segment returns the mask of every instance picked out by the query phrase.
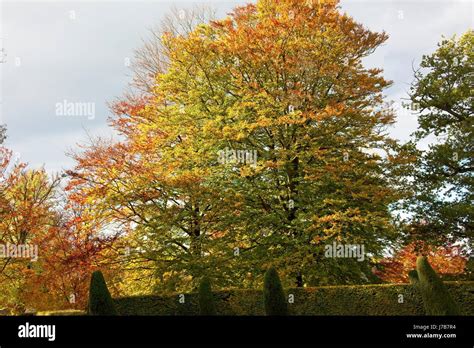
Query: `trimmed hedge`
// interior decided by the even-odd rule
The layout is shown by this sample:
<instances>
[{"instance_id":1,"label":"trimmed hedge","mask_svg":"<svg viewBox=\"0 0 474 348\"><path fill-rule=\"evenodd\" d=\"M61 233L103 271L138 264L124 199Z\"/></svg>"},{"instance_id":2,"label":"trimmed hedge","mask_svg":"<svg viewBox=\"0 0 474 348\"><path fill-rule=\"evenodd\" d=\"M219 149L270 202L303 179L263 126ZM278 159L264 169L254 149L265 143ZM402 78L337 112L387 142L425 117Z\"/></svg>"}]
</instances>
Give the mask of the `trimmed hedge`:
<instances>
[{"instance_id":1,"label":"trimmed hedge","mask_svg":"<svg viewBox=\"0 0 474 348\"><path fill-rule=\"evenodd\" d=\"M377 285L332 286L312 288L296 288L286 289L286 294L294 294L294 303L288 305L290 315L379 315L383 316L412 315L424 315L424 309L421 297L415 288L409 284L381 284ZM198 293L193 293L166 297L153 295L118 298L114 299L117 310L121 315L155 315L159 316L178 315L199 315L199 308ZM226 290L213 293L218 315L265 315L263 292L259 290ZM446 286L454 299L460 304L462 315L474 315L474 281L466 282L445 282ZM404 303L399 303L402 299Z\"/></svg>"}]
</instances>

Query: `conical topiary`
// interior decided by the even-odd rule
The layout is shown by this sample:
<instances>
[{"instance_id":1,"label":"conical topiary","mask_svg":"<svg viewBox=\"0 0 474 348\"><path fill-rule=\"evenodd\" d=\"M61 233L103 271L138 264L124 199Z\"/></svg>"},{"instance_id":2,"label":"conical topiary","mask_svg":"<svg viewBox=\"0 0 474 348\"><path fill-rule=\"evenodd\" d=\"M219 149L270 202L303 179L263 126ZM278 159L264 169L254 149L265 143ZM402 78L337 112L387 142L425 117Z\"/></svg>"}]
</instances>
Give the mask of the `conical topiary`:
<instances>
[{"instance_id":1,"label":"conical topiary","mask_svg":"<svg viewBox=\"0 0 474 348\"><path fill-rule=\"evenodd\" d=\"M214 297L212 291L211 284L209 278L204 277L201 281L199 288L199 302L200 314L209 316L218 314L217 313L214 301Z\"/></svg>"},{"instance_id":2,"label":"conical topiary","mask_svg":"<svg viewBox=\"0 0 474 348\"><path fill-rule=\"evenodd\" d=\"M276 269L272 267L265 272L264 287L264 299L265 309L266 315L273 316L283 316L288 315L288 307L283 289Z\"/></svg>"},{"instance_id":3,"label":"conical topiary","mask_svg":"<svg viewBox=\"0 0 474 348\"><path fill-rule=\"evenodd\" d=\"M419 280L418 273L416 269L415 269L408 272L408 276L411 284L415 286L417 286L419 282Z\"/></svg>"},{"instance_id":4,"label":"conical topiary","mask_svg":"<svg viewBox=\"0 0 474 348\"><path fill-rule=\"evenodd\" d=\"M106 284L105 280L101 271L96 271L92 273L89 295L88 315L99 315L103 316L112 315L118 315L112 298Z\"/></svg>"},{"instance_id":5,"label":"conical topiary","mask_svg":"<svg viewBox=\"0 0 474 348\"><path fill-rule=\"evenodd\" d=\"M418 287L421 293L425 309L426 315L460 315L460 309L450 295L444 284L430 265L426 257L420 256L417 260L417 270L419 282L418 283Z\"/></svg>"}]
</instances>

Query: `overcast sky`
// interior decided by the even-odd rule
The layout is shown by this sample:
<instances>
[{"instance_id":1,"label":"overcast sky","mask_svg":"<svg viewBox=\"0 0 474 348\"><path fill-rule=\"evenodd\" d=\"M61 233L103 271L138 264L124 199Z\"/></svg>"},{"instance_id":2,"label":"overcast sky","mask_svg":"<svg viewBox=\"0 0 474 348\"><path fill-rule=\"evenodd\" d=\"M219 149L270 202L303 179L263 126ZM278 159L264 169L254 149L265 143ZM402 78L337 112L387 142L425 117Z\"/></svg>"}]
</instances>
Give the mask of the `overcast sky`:
<instances>
[{"instance_id":1,"label":"overcast sky","mask_svg":"<svg viewBox=\"0 0 474 348\"><path fill-rule=\"evenodd\" d=\"M131 73L127 65L127 59L133 59L133 51L141 46L142 39L147 37L149 28L157 25L162 17L173 6L184 9L204 1L117 1L0 1L0 61L5 62L0 65L0 123L6 123L8 128L8 139L5 145L21 156L21 160L29 163L31 167L45 166L48 171L58 171L72 167L73 161L65 155L79 143L87 141L87 135L113 135L106 122L110 114L106 104L122 94L131 78ZM346 0L341 2L341 9L374 31L386 30L390 39L367 60L367 65L384 68L384 77L395 82L386 92L387 98L398 102L407 97L406 93L413 78L412 67L419 64L421 56L433 52L442 36L460 35L474 26L474 2L470 0L432 1L383 1ZM391 131L392 135L405 141L416 127L416 118L405 111L398 114L398 121ZM64 102L87 103L95 108L95 116L58 116L58 110ZM213 6L221 17L237 5L244 5L246 1L215 1L206 1Z\"/></svg>"}]
</instances>

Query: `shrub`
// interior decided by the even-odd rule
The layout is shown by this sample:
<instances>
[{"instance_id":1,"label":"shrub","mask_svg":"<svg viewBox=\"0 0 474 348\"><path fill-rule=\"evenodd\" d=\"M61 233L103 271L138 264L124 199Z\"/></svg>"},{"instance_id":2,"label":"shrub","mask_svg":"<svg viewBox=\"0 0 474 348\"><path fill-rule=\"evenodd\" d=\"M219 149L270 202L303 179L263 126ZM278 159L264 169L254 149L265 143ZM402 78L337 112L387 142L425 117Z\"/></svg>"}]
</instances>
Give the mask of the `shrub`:
<instances>
[{"instance_id":1,"label":"shrub","mask_svg":"<svg viewBox=\"0 0 474 348\"><path fill-rule=\"evenodd\" d=\"M210 280L205 276L201 281L199 288L199 305L200 315L208 315L206 316L216 315L216 309L214 301L214 297L212 292Z\"/></svg>"},{"instance_id":2,"label":"shrub","mask_svg":"<svg viewBox=\"0 0 474 348\"><path fill-rule=\"evenodd\" d=\"M452 298L444 284L430 265L426 257L420 256L417 260L417 271L419 280L418 287L420 291L424 306L427 315L460 315L460 311L457 305Z\"/></svg>"},{"instance_id":3,"label":"shrub","mask_svg":"<svg viewBox=\"0 0 474 348\"><path fill-rule=\"evenodd\" d=\"M418 273L417 270L412 270L408 272L408 277L410 281L411 284L415 286L418 285L419 281Z\"/></svg>"},{"instance_id":4,"label":"shrub","mask_svg":"<svg viewBox=\"0 0 474 348\"><path fill-rule=\"evenodd\" d=\"M88 315L118 315L112 298L108 289L104 278L102 272L98 271L92 272L89 295Z\"/></svg>"},{"instance_id":5,"label":"shrub","mask_svg":"<svg viewBox=\"0 0 474 348\"><path fill-rule=\"evenodd\" d=\"M264 282L264 301L266 315L275 316L279 315L284 316L289 314L286 299L277 271L273 267L266 271Z\"/></svg>"}]
</instances>

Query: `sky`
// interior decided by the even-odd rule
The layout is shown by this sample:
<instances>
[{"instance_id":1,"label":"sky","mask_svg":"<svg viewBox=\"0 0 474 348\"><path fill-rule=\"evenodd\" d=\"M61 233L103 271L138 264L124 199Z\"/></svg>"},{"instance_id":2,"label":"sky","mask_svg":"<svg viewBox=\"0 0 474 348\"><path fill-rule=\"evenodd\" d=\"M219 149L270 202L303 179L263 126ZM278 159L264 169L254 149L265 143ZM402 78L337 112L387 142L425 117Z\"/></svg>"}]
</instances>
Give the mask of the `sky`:
<instances>
[{"instance_id":1,"label":"sky","mask_svg":"<svg viewBox=\"0 0 474 348\"><path fill-rule=\"evenodd\" d=\"M123 94L132 78L129 62L133 61L134 53L149 36L149 30L159 24L161 18L174 7L185 10L197 4L208 4L217 10L217 17L222 17L237 5L244 5L247 1L162 1L158 0L138 1L30 1L0 0L0 122L7 125L8 138L5 145L13 151L19 159L33 168L45 167L48 172L57 172L73 167L74 161L66 154L77 149L77 144L87 143L90 136L113 136L113 130L107 126L107 119L112 115L107 105ZM392 100L400 105L413 79L413 69L417 67L423 54L431 54L443 36L460 35L474 26L474 0L403 1L393 0L341 0L341 9L373 31L386 31L390 39L365 61L366 66L383 68L385 78L394 82L385 92L387 101ZM393 136L405 142L417 126L416 117L406 109L398 108L397 123L388 131Z\"/></svg>"}]
</instances>

